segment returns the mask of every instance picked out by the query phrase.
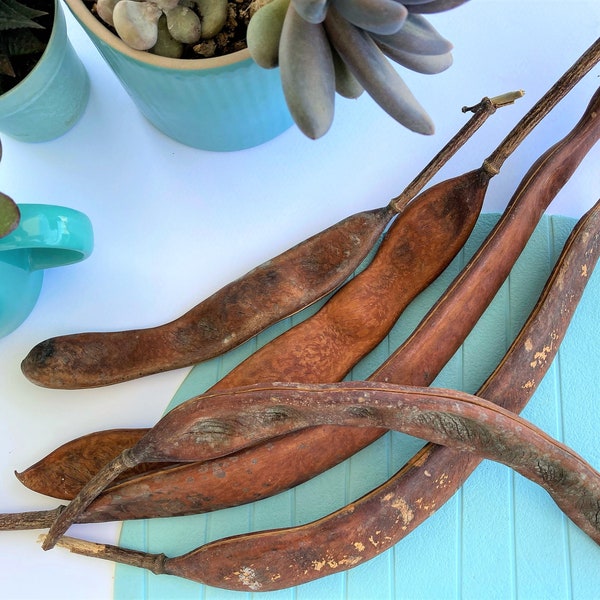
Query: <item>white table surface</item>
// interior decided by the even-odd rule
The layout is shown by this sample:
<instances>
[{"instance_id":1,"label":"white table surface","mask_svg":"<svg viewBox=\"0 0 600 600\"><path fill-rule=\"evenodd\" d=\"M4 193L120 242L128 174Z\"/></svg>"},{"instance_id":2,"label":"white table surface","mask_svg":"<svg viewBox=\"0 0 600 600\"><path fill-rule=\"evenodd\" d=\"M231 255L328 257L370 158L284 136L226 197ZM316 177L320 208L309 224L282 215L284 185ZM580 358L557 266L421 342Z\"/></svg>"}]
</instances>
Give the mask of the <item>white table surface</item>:
<instances>
[{"instance_id":1,"label":"white table surface","mask_svg":"<svg viewBox=\"0 0 600 600\"><path fill-rule=\"evenodd\" d=\"M0 189L21 203L40 202L63 204L84 211L93 221L96 247L91 257L79 264L46 272L41 297L31 316L16 332L0 340L0 512L52 508L58 503L25 489L13 476L65 441L103 428L149 426L159 417L188 372L188 368L102 389L75 391L41 389L27 381L20 372L20 362L34 344L53 335L90 330L114 330L155 325L177 317L205 297L258 264L354 212L383 205L403 188L467 119L460 107L515 88L527 93L515 106L499 110L434 180L438 181L478 167L517 121L596 38L600 30L599 0L473 0L459 9L429 18L455 45L455 63L448 72L434 77L405 73L405 79L432 116L438 129L433 137L422 137L402 129L365 96L356 101L338 100L334 125L324 138L310 142L295 127L262 147L224 155L192 149L166 138L145 121L71 15L67 14L70 37L90 73L92 89L87 112L73 130L58 140L31 146L3 137L4 154L0 168ZM43 553L36 540L39 531L0 533L0 599L111 599L114 565L55 550ZM596 67L524 142L490 184L484 207L485 212L501 212L530 164L574 125L600 82L600 68ZM596 146L547 211L577 218L599 198L598 171L600 145ZM73 526L71 534L108 543L117 542L118 524Z\"/></svg>"}]
</instances>

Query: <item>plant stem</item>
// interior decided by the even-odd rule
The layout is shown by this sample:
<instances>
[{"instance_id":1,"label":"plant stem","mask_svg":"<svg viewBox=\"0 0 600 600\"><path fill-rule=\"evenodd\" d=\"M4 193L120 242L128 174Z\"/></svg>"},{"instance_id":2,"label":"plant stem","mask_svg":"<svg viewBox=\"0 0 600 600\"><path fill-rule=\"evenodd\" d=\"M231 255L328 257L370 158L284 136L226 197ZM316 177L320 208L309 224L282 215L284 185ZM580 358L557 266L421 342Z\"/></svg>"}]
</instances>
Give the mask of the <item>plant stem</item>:
<instances>
[{"instance_id":1,"label":"plant stem","mask_svg":"<svg viewBox=\"0 0 600 600\"><path fill-rule=\"evenodd\" d=\"M164 554L154 554L121 548L117 546L93 542L67 536L63 536L56 543L57 546L64 548L73 553L90 557L97 558L146 569L157 575L166 573L164 568L166 557ZM40 539L45 543L47 536L41 535Z\"/></svg>"},{"instance_id":2,"label":"plant stem","mask_svg":"<svg viewBox=\"0 0 600 600\"><path fill-rule=\"evenodd\" d=\"M48 528L53 522L66 508L63 504L53 509L16 513L8 513L0 514L0 531L8 531L32 529L41 529Z\"/></svg>"},{"instance_id":3,"label":"plant stem","mask_svg":"<svg viewBox=\"0 0 600 600\"><path fill-rule=\"evenodd\" d=\"M499 105L492 99L485 97L477 104L469 108L463 108L463 112L469 111L475 113L467 122L435 156L401 193L390 201L389 206L397 213L401 212L407 205L424 187L442 167L466 142L496 110Z\"/></svg>"},{"instance_id":4,"label":"plant stem","mask_svg":"<svg viewBox=\"0 0 600 600\"><path fill-rule=\"evenodd\" d=\"M598 38L526 114L506 137L491 155L484 162L482 167L491 178L499 172L504 162L517 147L550 110L600 61L600 38Z\"/></svg>"},{"instance_id":5,"label":"plant stem","mask_svg":"<svg viewBox=\"0 0 600 600\"><path fill-rule=\"evenodd\" d=\"M114 459L108 463L83 487L79 493L59 514L51 526L42 544L44 551L52 548L60 537L77 518L105 488L123 472L128 469L134 467L139 463L132 448L125 450Z\"/></svg>"}]
</instances>

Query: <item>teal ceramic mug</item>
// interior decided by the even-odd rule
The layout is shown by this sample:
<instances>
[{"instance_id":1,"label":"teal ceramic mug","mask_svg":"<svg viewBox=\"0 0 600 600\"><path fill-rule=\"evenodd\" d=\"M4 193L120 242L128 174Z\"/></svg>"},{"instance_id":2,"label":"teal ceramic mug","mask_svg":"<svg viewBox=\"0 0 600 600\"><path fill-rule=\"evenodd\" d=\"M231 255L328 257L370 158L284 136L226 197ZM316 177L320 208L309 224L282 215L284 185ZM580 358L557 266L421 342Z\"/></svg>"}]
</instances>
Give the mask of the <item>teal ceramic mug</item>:
<instances>
[{"instance_id":1,"label":"teal ceramic mug","mask_svg":"<svg viewBox=\"0 0 600 600\"><path fill-rule=\"evenodd\" d=\"M23 323L35 306L41 291L44 269L63 266L81 261L89 256L93 248L93 232L91 223L86 215L76 210L60 206L44 204L20 204L21 219L17 228L7 236L0 238L0 337L8 335Z\"/></svg>"}]
</instances>

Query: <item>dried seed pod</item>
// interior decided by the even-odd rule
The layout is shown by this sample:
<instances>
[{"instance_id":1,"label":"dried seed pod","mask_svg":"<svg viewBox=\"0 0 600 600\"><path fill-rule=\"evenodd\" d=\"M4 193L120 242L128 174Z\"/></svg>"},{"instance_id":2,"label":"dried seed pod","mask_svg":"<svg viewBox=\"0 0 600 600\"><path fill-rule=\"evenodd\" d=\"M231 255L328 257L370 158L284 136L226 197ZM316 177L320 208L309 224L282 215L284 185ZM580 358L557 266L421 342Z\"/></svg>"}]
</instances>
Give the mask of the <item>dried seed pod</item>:
<instances>
[{"instance_id":1,"label":"dried seed pod","mask_svg":"<svg viewBox=\"0 0 600 600\"><path fill-rule=\"evenodd\" d=\"M485 282L492 289L496 278L498 288L504 279L501 274L509 263L510 252L516 252L515 260L528 238L528 225L537 222L544 210L544 202L549 203L600 136L600 122L599 115L600 89L592 99L583 116L568 135L544 154L532 167L508 207L518 205L523 214L532 211L537 218L530 216L521 220L507 217L510 209L471 262L477 263L486 275ZM450 335L441 337L451 345L459 340L458 330L469 331L469 317L474 314L481 314L491 299L486 299L485 294L471 294L472 289L469 285L453 286L449 290L438 312L444 316L444 309L461 310L457 317L446 314L440 325L433 328L438 334L446 328L450 330ZM431 384L431 373L436 371L436 360L441 359L440 369L446 361L438 337L431 348L419 349L421 356L426 356L427 360L422 371L410 371L412 380L419 384L419 377L423 377L424 385ZM81 508L81 504L92 502L83 490L55 522L47 540L48 545L53 543ZM406 381L396 371L403 366L395 364L392 357L374 375L371 379L382 381ZM177 447L178 458L161 454L167 460L193 461L178 442ZM481 258L487 255L496 257L500 268L495 270ZM457 291L467 293L467 301L463 303L449 301ZM122 468L136 465L133 454L125 454ZM398 351L411 355L406 349L417 338L414 334ZM492 243L503 239L508 246L503 253ZM478 269L470 268L463 277L468 281L476 275ZM473 282L481 292L483 280L482 275ZM432 325L431 314L424 318L428 328ZM539 110L535 106L532 110L536 115ZM262 381L255 377L251 381ZM233 387L237 383L233 377ZM91 489L98 492L92 485ZM519 226L515 223L525 223Z\"/></svg>"},{"instance_id":2,"label":"dried seed pod","mask_svg":"<svg viewBox=\"0 0 600 600\"><path fill-rule=\"evenodd\" d=\"M594 99L578 124L568 136L534 165L510 203L501 221L491 234L481 250L409 339L394 355L403 357L396 364L392 359L371 376L373 380L402 381L428 385L460 344L501 285L548 203L581 160L598 134L595 130L598 98ZM445 198L452 207L465 195L472 195L482 201L487 184L510 153L526 135L596 62L600 54L600 39L581 57L532 108L479 169L435 186L425 193L440 202ZM218 467L237 480L246 477L248 498L254 500L254 490L259 489L265 496L292 485L293 476L298 484L310 471L310 455L319 457L313 475L324 468L324 457L329 455L332 467L345 451L347 457L362 447L366 440L353 439L347 432L342 443L324 445L313 428L312 436L306 431L290 439L279 439L269 444L269 455L280 464L287 464L284 458L288 452L304 453L305 460L299 461L304 473L286 471L285 478L280 472L274 482L270 470L256 474L253 460L263 449L249 449L244 455L223 460ZM235 499L226 496L211 497L211 502L222 507L224 502L244 502L243 495L235 493ZM249 379L233 383L239 385L257 380L255 370L245 372ZM412 197L410 184L406 191L408 199ZM570 158L562 164L561 153ZM182 469L170 473L183 476ZM211 510L203 503L200 510ZM402 193L396 200L403 202ZM178 492L186 493L183 485ZM106 503L110 512L110 498ZM202 464L197 472L202 473ZM225 380L224 386L232 381Z\"/></svg>"}]
</instances>

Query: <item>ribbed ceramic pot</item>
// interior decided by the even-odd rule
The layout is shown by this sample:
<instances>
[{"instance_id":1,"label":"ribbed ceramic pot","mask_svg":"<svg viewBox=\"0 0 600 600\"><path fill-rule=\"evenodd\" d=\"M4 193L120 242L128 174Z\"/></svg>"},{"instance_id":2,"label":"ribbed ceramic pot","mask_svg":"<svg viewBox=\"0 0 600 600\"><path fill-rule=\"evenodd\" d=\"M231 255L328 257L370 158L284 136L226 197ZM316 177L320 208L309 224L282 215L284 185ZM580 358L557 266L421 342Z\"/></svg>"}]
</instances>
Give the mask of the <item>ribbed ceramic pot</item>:
<instances>
[{"instance_id":1,"label":"ribbed ceramic pot","mask_svg":"<svg viewBox=\"0 0 600 600\"><path fill-rule=\"evenodd\" d=\"M29 142L42 142L54 139L62 135L72 128L82 115L88 103L90 88L87 72L68 39L64 13L59 0L55 0L53 27L47 47L38 63L25 79L6 93L0 95L0 132L20 141Z\"/></svg>"},{"instance_id":2,"label":"ribbed ceramic pot","mask_svg":"<svg viewBox=\"0 0 600 600\"><path fill-rule=\"evenodd\" d=\"M282 91L278 70L266 70L258 66L251 58L247 49L222 57L199 59L171 59L131 49L96 18L81 0L65 0L68 7L87 33L102 56L117 76L140 111L153 125L168 136L188 146L211 151L233 151L257 146L277 136L290 127L292 123Z\"/></svg>"}]
</instances>

